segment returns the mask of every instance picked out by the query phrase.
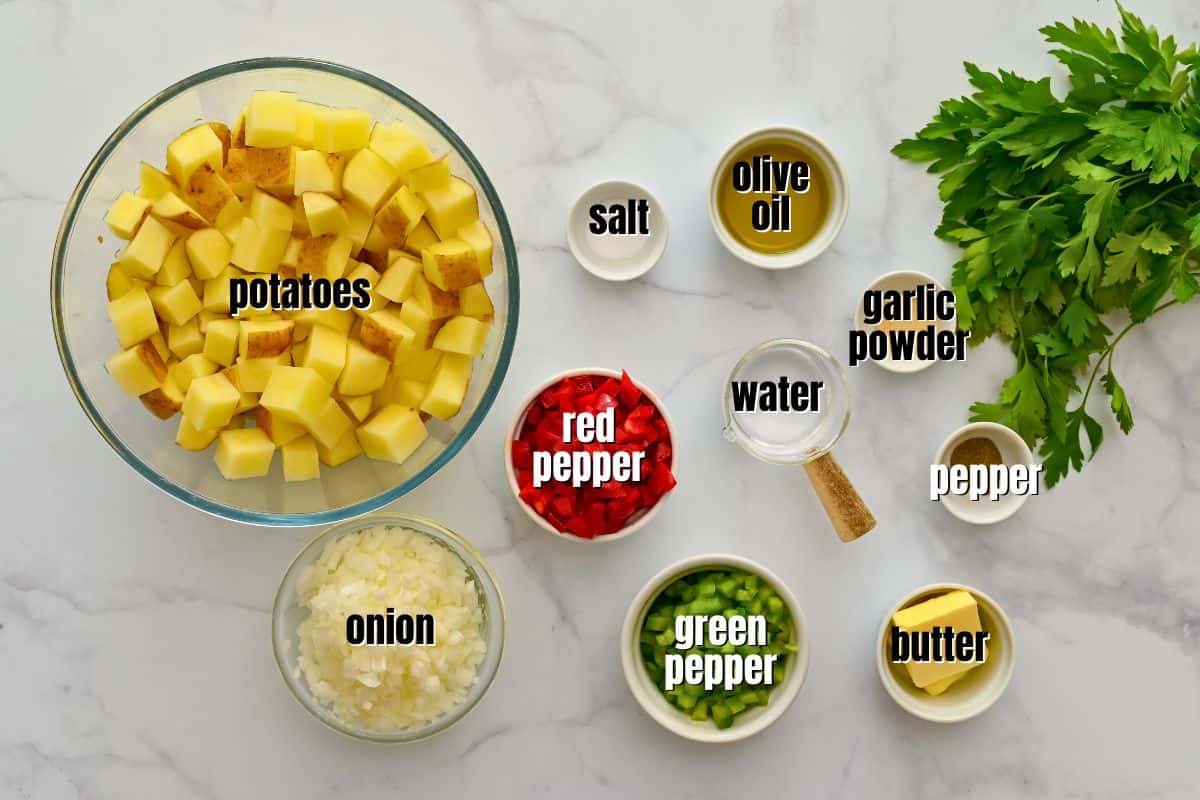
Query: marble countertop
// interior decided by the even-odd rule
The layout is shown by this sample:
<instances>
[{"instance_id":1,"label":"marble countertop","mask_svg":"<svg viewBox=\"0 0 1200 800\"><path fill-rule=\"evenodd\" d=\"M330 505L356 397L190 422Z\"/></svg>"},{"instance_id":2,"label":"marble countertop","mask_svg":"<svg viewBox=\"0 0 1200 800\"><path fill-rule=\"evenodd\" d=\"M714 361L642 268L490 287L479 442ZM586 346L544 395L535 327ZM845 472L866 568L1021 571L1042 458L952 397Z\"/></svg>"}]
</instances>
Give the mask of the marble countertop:
<instances>
[{"instance_id":1,"label":"marble countertop","mask_svg":"<svg viewBox=\"0 0 1200 800\"><path fill-rule=\"evenodd\" d=\"M975 399L992 397L1011 362L1003 347L990 342L959 363L900 377L867 365L851 371L856 414L837 454L879 517L878 531L850 546L837 541L800 472L761 465L721 439L719 393L730 365L747 348L772 336L806 337L842 356L856 295L879 272L914 267L945 279L954 254L930 235L939 211L933 178L887 154L889 146L925 122L940 99L966 91L962 59L1041 75L1052 66L1036 27L1073 14L1112 23L1116 10L1106 3L871 2L727 4L483 2L404 3L226 2L187 4L0 1L0 62L7 113L0 131L0 238L5 248L5 379L0 385L0 439L7 447L1 476L10 517L0 538L0 798L98 798L713 797L770 791L817 798L1193 798L1200 795L1200 414L1200 358L1193 310L1174 310L1125 340L1118 359L1138 424L1126 438L1106 419L1108 441L1094 462L999 526L967 527L925 499L931 454ZM128 470L91 429L60 373L45 303L48 259L63 206L84 164L126 113L169 82L219 62L266 54L297 54L345 62L392 81L432 107L468 141L495 180L516 231L522 270L522 316L514 361L492 414L467 448L438 475L393 507L432 516L469 535L485 552L508 599L511 633L500 677L477 711L445 735L420 745L386 749L341 738L316 723L287 695L269 650L269 607L282 570L313 531L251 529L185 509ZM617 632L630 597L662 565L702 551L731 551L765 562L795 590L811 625L812 669L798 701L770 731L741 744L712 748L677 739L644 716L626 688L617 659ZM579 547L547 538L512 504L499 464L503 427L522 393L544 375L584 362L628 368L669 402L687 457L677 495L647 531L606 548ZM806 268L774 275L735 262L712 237L704 205L708 173L718 154L742 132L775 122L808 127L836 146L852 185L850 218L832 251ZM970 583L995 597L1013 618L1018 668L1006 696L981 718L942 727L907 716L881 689L873 659L874 634L888 605L911 588L940 579ZM651 187L671 216L671 242L663 262L633 285L607 285L576 267L563 243L566 207L586 185L621 176ZM1184 0L1138 0L1135 11L1188 42L1200 38L1194 5Z\"/></svg>"}]
</instances>

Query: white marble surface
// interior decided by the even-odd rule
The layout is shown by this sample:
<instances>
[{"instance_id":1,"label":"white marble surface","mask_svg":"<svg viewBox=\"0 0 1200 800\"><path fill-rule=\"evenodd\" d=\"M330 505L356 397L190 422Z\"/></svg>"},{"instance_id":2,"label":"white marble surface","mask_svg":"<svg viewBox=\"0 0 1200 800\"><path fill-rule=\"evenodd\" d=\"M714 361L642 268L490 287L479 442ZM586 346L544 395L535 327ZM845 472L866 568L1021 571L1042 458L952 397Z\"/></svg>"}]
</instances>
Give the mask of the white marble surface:
<instances>
[{"instance_id":1,"label":"white marble surface","mask_svg":"<svg viewBox=\"0 0 1200 800\"><path fill-rule=\"evenodd\" d=\"M856 414L838 453L880 518L879 530L852 547L837 542L800 474L759 464L720 439L718 398L727 369L748 346L777 335L806 337L842 353L855 293L880 271L915 267L945 278L952 254L930 235L938 212L933 179L887 155L888 146L923 123L941 98L963 92L962 59L1039 73L1051 67L1036 27L1073 14L1113 21L1107 2L889 2L691 4L551 3L85 3L0 1L0 70L6 114L0 129L0 239L4 244L5 379L0 386L4 497L8 511L0 552L0 798L80 798L711 797L767 792L818 798L1193 798L1200 795L1200 448L1200 359L1193 308L1174 310L1125 340L1118 361L1138 422L1128 439L1106 422L1109 440L1094 463L1004 524L983 530L964 526L925 499L927 466L936 445L1006 373L1008 356L999 345L972 352L968 362L904 378L865 365L852 373ZM407 748L368 747L327 732L288 697L269 652L268 610L280 573L309 533L229 525L183 507L129 471L91 429L67 388L54 351L46 307L47 263L64 201L94 149L129 110L178 77L230 59L289 53L338 60L383 76L429 104L468 140L497 183L517 232L524 290L517 353L494 412L465 452L396 508L425 513L469 534L486 552L508 598L512 635L499 679L477 712L442 738ZM775 727L754 740L714 750L663 732L635 706L617 666L617 630L630 597L652 572L684 555L721 550L749 555L780 573L804 604L812 631L812 671L798 702ZM652 529L611 547L587 548L548 539L511 504L500 470L501 431L517 399L536 378L584 362L626 367L665 396L681 430L683 483ZM714 241L704 209L707 174L718 152L746 129L780 121L810 128L834 144L849 170L853 210L834 250L805 269L773 276L736 263ZM1017 670L1007 696L981 719L943 728L908 717L881 690L872 659L873 637L887 604L918 584L945 579L970 583L994 595L1013 617L1019 646ZM671 243L663 263L634 285L604 285L575 266L564 247L564 211L583 186L612 176L639 180L656 192L672 217ZM1190 42L1200 36L1195 7L1185 0L1145 1L1135 9Z\"/></svg>"}]
</instances>

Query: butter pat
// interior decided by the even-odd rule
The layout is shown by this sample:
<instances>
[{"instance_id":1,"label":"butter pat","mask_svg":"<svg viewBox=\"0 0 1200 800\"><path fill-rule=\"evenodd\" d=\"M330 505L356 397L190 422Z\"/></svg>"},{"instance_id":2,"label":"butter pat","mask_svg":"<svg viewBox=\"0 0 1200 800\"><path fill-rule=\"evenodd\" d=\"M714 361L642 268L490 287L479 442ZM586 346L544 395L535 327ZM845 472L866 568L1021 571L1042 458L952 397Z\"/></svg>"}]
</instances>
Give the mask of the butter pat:
<instances>
[{"instance_id":1,"label":"butter pat","mask_svg":"<svg viewBox=\"0 0 1200 800\"><path fill-rule=\"evenodd\" d=\"M920 647L921 638L933 639L948 628L953 628L955 634L967 634L977 639L983 631L975 598L968 591L956 590L895 612L892 619L893 625L912 636L912 649L904 663L915 686L926 689L932 694L939 694L951 685L949 679L959 677L978 664L976 660L934 660L930 658L931 646Z\"/></svg>"}]
</instances>

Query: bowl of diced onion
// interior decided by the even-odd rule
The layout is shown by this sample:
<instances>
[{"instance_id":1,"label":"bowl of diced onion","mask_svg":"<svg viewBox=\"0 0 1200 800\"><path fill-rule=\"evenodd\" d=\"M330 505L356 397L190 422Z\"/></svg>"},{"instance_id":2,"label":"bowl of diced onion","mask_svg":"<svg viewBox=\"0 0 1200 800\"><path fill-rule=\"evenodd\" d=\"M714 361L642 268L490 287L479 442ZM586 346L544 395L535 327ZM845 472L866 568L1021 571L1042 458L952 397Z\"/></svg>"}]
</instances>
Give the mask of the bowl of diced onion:
<instances>
[{"instance_id":1,"label":"bowl of diced onion","mask_svg":"<svg viewBox=\"0 0 1200 800\"><path fill-rule=\"evenodd\" d=\"M434 521L408 514L377 513L333 526L307 544L287 569L275 598L272 615L272 647L284 681L298 702L325 726L356 739L381 743L404 743L422 740L448 729L475 708L494 681L500 665L506 634L506 610L493 574L476 549L459 535ZM433 644L351 644L349 617L383 616L432 617Z\"/></svg>"}]
</instances>

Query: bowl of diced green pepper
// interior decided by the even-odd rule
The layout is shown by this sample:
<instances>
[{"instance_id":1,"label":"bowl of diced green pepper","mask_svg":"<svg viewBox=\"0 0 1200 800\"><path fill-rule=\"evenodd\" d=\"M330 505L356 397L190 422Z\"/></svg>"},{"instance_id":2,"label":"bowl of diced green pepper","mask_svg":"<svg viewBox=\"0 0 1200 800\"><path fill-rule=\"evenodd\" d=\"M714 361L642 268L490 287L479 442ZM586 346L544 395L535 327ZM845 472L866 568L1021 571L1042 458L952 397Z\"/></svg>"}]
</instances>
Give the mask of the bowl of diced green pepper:
<instances>
[{"instance_id":1,"label":"bowl of diced green pepper","mask_svg":"<svg viewBox=\"0 0 1200 800\"><path fill-rule=\"evenodd\" d=\"M706 742L725 742L743 739L766 728L781 716L795 700L806 678L809 656L804 616L794 595L773 572L748 559L728 554L709 554L688 558L665 568L647 582L631 604L623 625L621 656L624 673L634 697L649 716L664 727L685 738ZM738 661L748 673L751 664L761 664L758 683L708 685L687 681L667 689L668 657L699 656L691 662L731 671L729 661ZM677 641L676 618L690 616L693 623L722 616L719 626L703 621L707 633L756 631L758 635L743 643L700 641L692 629L692 641ZM673 683L679 680L679 659L671 658L676 667Z\"/></svg>"}]
</instances>

